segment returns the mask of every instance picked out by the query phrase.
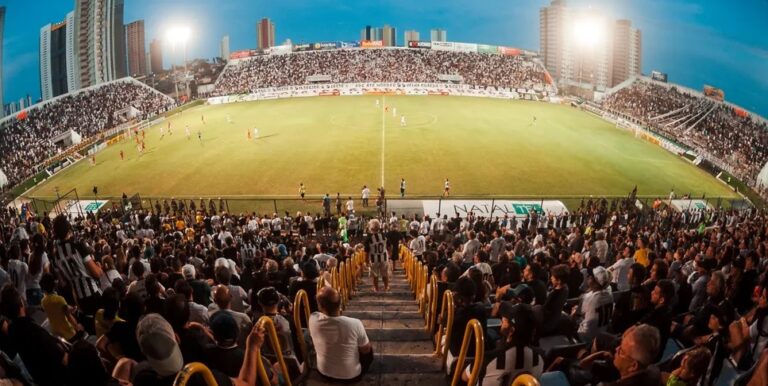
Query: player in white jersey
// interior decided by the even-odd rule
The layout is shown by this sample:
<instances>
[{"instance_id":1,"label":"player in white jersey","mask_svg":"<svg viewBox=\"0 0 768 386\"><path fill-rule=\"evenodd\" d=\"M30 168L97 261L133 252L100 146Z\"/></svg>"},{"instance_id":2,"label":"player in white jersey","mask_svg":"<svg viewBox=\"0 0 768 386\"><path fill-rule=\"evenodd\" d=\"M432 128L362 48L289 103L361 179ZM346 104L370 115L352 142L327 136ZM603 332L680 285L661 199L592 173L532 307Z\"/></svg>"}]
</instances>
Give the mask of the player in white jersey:
<instances>
[{"instance_id":1,"label":"player in white jersey","mask_svg":"<svg viewBox=\"0 0 768 386\"><path fill-rule=\"evenodd\" d=\"M259 130L258 128L254 128L253 130L254 134L254 138L257 139L259 139Z\"/></svg>"},{"instance_id":2,"label":"player in white jersey","mask_svg":"<svg viewBox=\"0 0 768 386\"><path fill-rule=\"evenodd\" d=\"M403 127L407 126L406 125L406 120L405 116L401 116L400 122L400 126Z\"/></svg>"},{"instance_id":3,"label":"player in white jersey","mask_svg":"<svg viewBox=\"0 0 768 386\"><path fill-rule=\"evenodd\" d=\"M381 224L378 219L374 219L369 222L369 234L364 241L364 245L367 258L371 265L371 272L373 279L374 290L378 293L378 278L382 276L385 291L389 291L389 258L392 246L389 244L385 235L381 230Z\"/></svg>"},{"instance_id":4,"label":"player in white jersey","mask_svg":"<svg viewBox=\"0 0 768 386\"><path fill-rule=\"evenodd\" d=\"M449 196L450 194L450 183L448 179L449 178L446 178L444 184L444 196Z\"/></svg>"},{"instance_id":5,"label":"player in white jersey","mask_svg":"<svg viewBox=\"0 0 768 386\"><path fill-rule=\"evenodd\" d=\"M397 116L397 112L396 107L393 107L392 110L392 116L395 117Z\"/></svg>"},{"instance_id":6,"label":"player in white jersey","mask_svg":"<svg viewBox=\"0 0 768 386\"><path fill-rule=\"evenodd\" d=\"M378 98L377 100L376 98L375 103L376 108L379 108L380 106L380 102Z\"/></svg>"},{"instance_id":7,"label":"player in white jersey","mask_svg":"<svg viewBox=\"0 0 768 386\"><path fill-rule=\"evenodd\" d=\"M187 125L185 128L185 134L188 140L190 139L190 135L191 135L189 126Z\"/></svg>"},{"instance_id":8,"label":"player in white jersey","mask_svg":"<svg viewBox=\"0 0 768 386\"><path fill-rule=\"evenodd\" d=\"M160 128L160 132L161 136L160 139L162 140L164 137L165 133L165 129L162 125Z\"/></svg>"},{"instance_id":9,"label":"player in white jersey","mask_svg":"<svg viewBox=\"0 0 768 386\"><path fill-rule=\"evenodd\" d=\"M232 122L230 114L227 114L226 117L227 123L231 124Z\"/></svg>"}]
</instances>

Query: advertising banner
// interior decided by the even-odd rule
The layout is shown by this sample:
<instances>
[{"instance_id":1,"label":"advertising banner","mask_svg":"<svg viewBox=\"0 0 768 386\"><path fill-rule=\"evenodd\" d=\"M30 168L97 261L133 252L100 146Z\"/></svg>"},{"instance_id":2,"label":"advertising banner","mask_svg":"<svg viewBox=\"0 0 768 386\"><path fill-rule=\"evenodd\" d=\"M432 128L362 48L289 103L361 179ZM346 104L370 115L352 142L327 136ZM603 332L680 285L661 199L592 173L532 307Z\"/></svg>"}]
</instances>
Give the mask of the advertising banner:
<instances>
[{"instance_id":1,"label":"advertising banner","mask_svg":"<svg viewBox=\"0 0 768 386\"><path fill-rule=\"evenodd\" d=\"M454 51L453 42L433 41L431 43L431 48L432 50L443 51Z\"/></svg>"},{"instance_id":2,"label":"advertising banner","mask_svg":"<svg viewBox=\"0 0 768 386\"><path fill-rule=\"evenodd\" d=\"M716 100L721 101L725 100L724 99L724 93L722 89L716 88L712 86L706 85L704 85L704 94L709 97Z\"/></svg>"},{"instance_id":3,"label":"advertising banner","mask_svg":"<svg viewBox=\"0 0 768 386\"><path fill-rule=\"evenodd\" d=\"M499 49L500 47L492 45L479 44L477 47L477 52L479 53L492 54L497 54L499 53Z\"/></svg>"},{"instance_id":4,"label":"advertising banner","mask_svg":"<svg viewBox=\"0 0 768 386\"><path fill-rule=\"evenodd\" d=\"M651 78L654 80L662 82L667 83L668 79L668 75L665 73L658 71L655 70L651 72Z\"/></svg>"},{"instance_id":5,"label":"advertising banner","mask_svg":"<svg viewBox=\"0 0 768 386\"><path fill-rule=\"evenodd\" d=\"M360 43L356 41L343 41L341 42L340 43L340 48L353 48L360 47Z\"/></svg>"},{"instance_id":6,"label":"advertising banner","mask_svg":"<svg viewBox=\"0 0 768 386\"><path fill-rule=\"evenodd\" d=\"M501 47L498 47L500 55L511 56L518 56L521 54L521 50L517 48L515 48L500 46Z\"/></svg>"},{"instance_id":7,"label":"advertising banner","mask_svg":"<svg viewBox=\"0 0 768 386\"><path fill-rule=\"evenodd\" d=\"M105 205L107 204L107 201L95 200L73 200L65 202L66 212L73 216L76 216L81 214L97 212L99 210Z\"/></svg>"},{"instance_id":8,"label":"advertising banner","mask_svg":"<svg viewBox=\"0 0 768 386\"><path fill-rule=\"evenodd\" d=\"M487 217L491 216L505 217L503 216L522 218L534 211L540 214L546 214L551 213L556 215L562 213L568 213L567 209L561 201L551 200L535 201L519 200L421 200L423 213L428 215L432 218L436 218L438 214L453 217L457 214L461 217L466 217L470 212L478 216Z\"/></svg>"},{"instance_id":9,"label":"advertising banner","mask_svg":"<svg viewBox=\"0 0 768 386\"><path fill-rule=\"evenodd\" d=\"M289 44L287 45L283 45L275 46L267 48L264 50L265 54L270 55L274 55L287 54L292 52L293 46Z\"/></svg>"},{"instance_id":10,"label":"advertising banner","mask_svg":"<svg viewBox=\"0 0 768 386\"><path fill-rule=\"evenodd\" d=\"M251 56L251 51L249 50L240 50L238 51L234 51L230 53L230 59L239 59L246 58Z\"/></svg>"},{"instance_id":11,"label":"advertising banner","mask_svg":"<svg viewBox=\"0 0 768 386\"><path fill-rule=\"evenodd\" d=\"M294 51L298 52L303 51L308 51L312 49L310 44L296 44L298 45L294 45L293 50Z\"/></svg>"},{"instance_id":12,"label":"advertising banner","mask_svg":"<svg viewBox=\"0 0 768 386\"><path fill-rule=\"evenodd\" d=\"M340 42L318 42L316 43L312 43L311 45L311 49L314 50L320 50L333 49L340 48Z\"/></svg>"},{"instance_id":13,"label":"advertising banner","mask_svg":"<svg viewBox=\"0 0 768 386\"><path fill-rule=\"evenodd\" d=\"M671 200L670 203L671 206L678 211L693 210L701 210L712 209L712 206L706 201L702 199L692 199L690 200Z\"/></svg>"},{"instance_id":14,"label":"advertising banner","mask_svg":"<svg viewBox=\"0 0 768 386\"><path fill-rule=\"evenodd\" d=\"M360 47L365 48L372 48L383 47L383 41L379 40L364 40L360 42Z\"/></svg>"},{"instance_id":15,"label":"advertising banner","mask_svg":"<svg viewBox=\"0 0 768 386\"><path fill-rule=\"evenodd\" d=\"M431 42L423 41L409 41L408 43L408 47L413 48L430 49L432 46Z\"/></svg>"}]
</instances>

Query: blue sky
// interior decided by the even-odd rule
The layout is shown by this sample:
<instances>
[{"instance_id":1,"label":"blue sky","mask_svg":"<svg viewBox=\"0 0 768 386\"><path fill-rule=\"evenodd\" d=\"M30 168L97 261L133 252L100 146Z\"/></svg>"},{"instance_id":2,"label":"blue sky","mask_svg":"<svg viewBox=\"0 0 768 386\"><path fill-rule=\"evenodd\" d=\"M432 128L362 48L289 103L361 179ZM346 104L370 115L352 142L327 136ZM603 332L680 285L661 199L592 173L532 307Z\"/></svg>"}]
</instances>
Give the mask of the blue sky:
<instances>
[{"instance_id":1,"label":"blue sky","mask_svg":"<svg viewBox=\"0 0 768 386\"><path fill-rule=\"evenodd\" d=\"M189 57L212 57L218 55L218 43L222 36L228 34L232 51L256 46L255 22L262 17L269 17L275 22L278 43L289 37L294 43L333 40L357 40L362 26L389 24L398 28L398 41L402 42L404 30L415 29L428 39L429 28L439 27L448 29L448 40L506 45L538 50L538 12L549 0L484 0L476 1L454 0L372 0L362 1L296 0L125 0L125 23L139 19L145 19L147 45L153 37L161 37L169 24L186 23L193 28L193 41L189 48ZM768 0L743 0L733 1L711 0L569 0L570 6L598 8L615 17L628 18L643 32L643 73L656 69L669 73L669 80L698 90L706 83L725 89L726 99L764 116L768 116ZM45 24L62 20L74 6L74 0L0 0L7 8L3 47L4 87L6 103L29 94L35 99L40 97L38 61L39 28ZM166 52L166 67L174 57Z\"/></svg>"}]
</instances>

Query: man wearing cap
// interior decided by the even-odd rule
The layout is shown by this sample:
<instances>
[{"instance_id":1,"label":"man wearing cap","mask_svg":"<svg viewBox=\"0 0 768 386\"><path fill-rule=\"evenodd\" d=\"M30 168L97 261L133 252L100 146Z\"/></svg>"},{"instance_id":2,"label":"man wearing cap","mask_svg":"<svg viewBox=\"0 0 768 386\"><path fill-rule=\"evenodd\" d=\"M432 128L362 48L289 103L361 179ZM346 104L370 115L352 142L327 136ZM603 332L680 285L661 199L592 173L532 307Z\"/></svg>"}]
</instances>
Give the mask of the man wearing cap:
<instances>
[{"instance_id":1,"label":"man wearing cap","mask_svg":"<svg viewBox=\"0 0 768 386\"><path fill-rule=\"evenodd\" d=\"M147 360L137 363L127 359L121 360L117 365L114 371L116 378L130 382L135 386L172 386L177 375L183 369L184 361L173 330L168 322L161 316L157 314L148 314L140 322L136 330L137 339L142 352ZM252 329L248 335L243 363L237 378L229 377L215 369L210 369L218 385L223 386L243 386L257 384L257 353L261 348L264 342L264 334L263 329ZM201 376L195 374L187 384L192 386L205 385ZM264 364L268 374L276 384L276 375L272 372L269 363Z\"/></svg>"},{"instance_id":2,"label":"man wearing cap","mask_svg":"<svg viewBox=\"0 0 768 386\"><path fill-rule=\"evenodd\" d=\"M363 325L360 320L340 315L341 301L339 293L331 287L323 287L317 295L317 301L320 311L311 313L309 320L309 329L317 354L317 370L325 378L333 382L354 382L359 381L368 369L373 360L373 350Z\"/></svg>"},{"instance_id":3,"label":"man wearing cap","mask_svg":"<svg viewBox=\"0 0 768 386\"><path fill-rule=\"evenodd\" d=\"M185 279L193 289L193 296L194 302L207 307L211 302L211 288L206 281L196 279L196 270L194 266L190 264L187 264L182 267L182 273Z\"/></svg>"},{"instance_id":4,"label":"man wearing cap","mask_svg":"<svg viewBox=\"0 0 768 386\"><path fill-rule=\"evenodd\" d=\"M501 339L496 344L495 348L486 352L484 362L484 375L480 383L485 386L499 386L508 385L518 374L525 373L530 374L538 379L543 370L544 362L540 350L534 346L534 336L536 336L536 324L531 306L527 304L516 304L506 301L501 303L498 314L501 319ZM467 383L471 370L471 363L462 374L462 379Z\"/></svg>"},{"instance_id":5,"label":"man wearing cap","mask_svg":"<svg viewBox=\"0 0 768 386\"><path fill-rule=\"evenodd\" d=\"M594 338L597 333L605 330L609 323L613 307L613 299L609 283L609 274L605 268L599 266L590 270L587 279L587 284L589 291L582 296L581 301L578 307L574 309L572 316L577 317L581 317L578 327L577 333L583 342L589 342Z\"/></svg>"},{"instance_id":6,"label":"man wearing cap","mask_svg":"<svg viewBox=\"0 0 768 386\"><path fill-rule=\"evenodd\" d=\"M210 321L210 329L212 333L216 344L208 349L206 353L207 358L206 363L210 368L220 371L230 377L237 377L245 357L245 352L242 347L238 347L237 341L240 330L238 324L230 314L224 311L218 311L211 316Z\"/></svg>"}]
</instances>

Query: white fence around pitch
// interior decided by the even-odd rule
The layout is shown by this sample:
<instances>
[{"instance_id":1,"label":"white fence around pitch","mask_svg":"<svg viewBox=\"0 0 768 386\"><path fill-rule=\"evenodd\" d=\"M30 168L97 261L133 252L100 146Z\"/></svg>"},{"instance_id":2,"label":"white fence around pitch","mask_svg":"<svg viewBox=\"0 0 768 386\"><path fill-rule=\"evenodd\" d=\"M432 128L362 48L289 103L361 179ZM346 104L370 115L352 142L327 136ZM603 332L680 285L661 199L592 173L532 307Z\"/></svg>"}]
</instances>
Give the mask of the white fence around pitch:
<instances>
[{"instance_id":1,"label":"white fence around pitch","mask_svg":"<svg viewBox=\"0 0 768 386\"><path fill-rule=\"evenodd\" d=\"M300 97L333 96L386 95L431 95L456 96L485 97L507 99L524 99L546 100L555 95L543 88L525 89L514 89L490 87L486 88L460 84L426 83L333 83L331 84L319 84L266 88L255 90L248 94L231 95L208 98L208 103L213 105L239 102Z\"/></svg>"}]
</instances>

